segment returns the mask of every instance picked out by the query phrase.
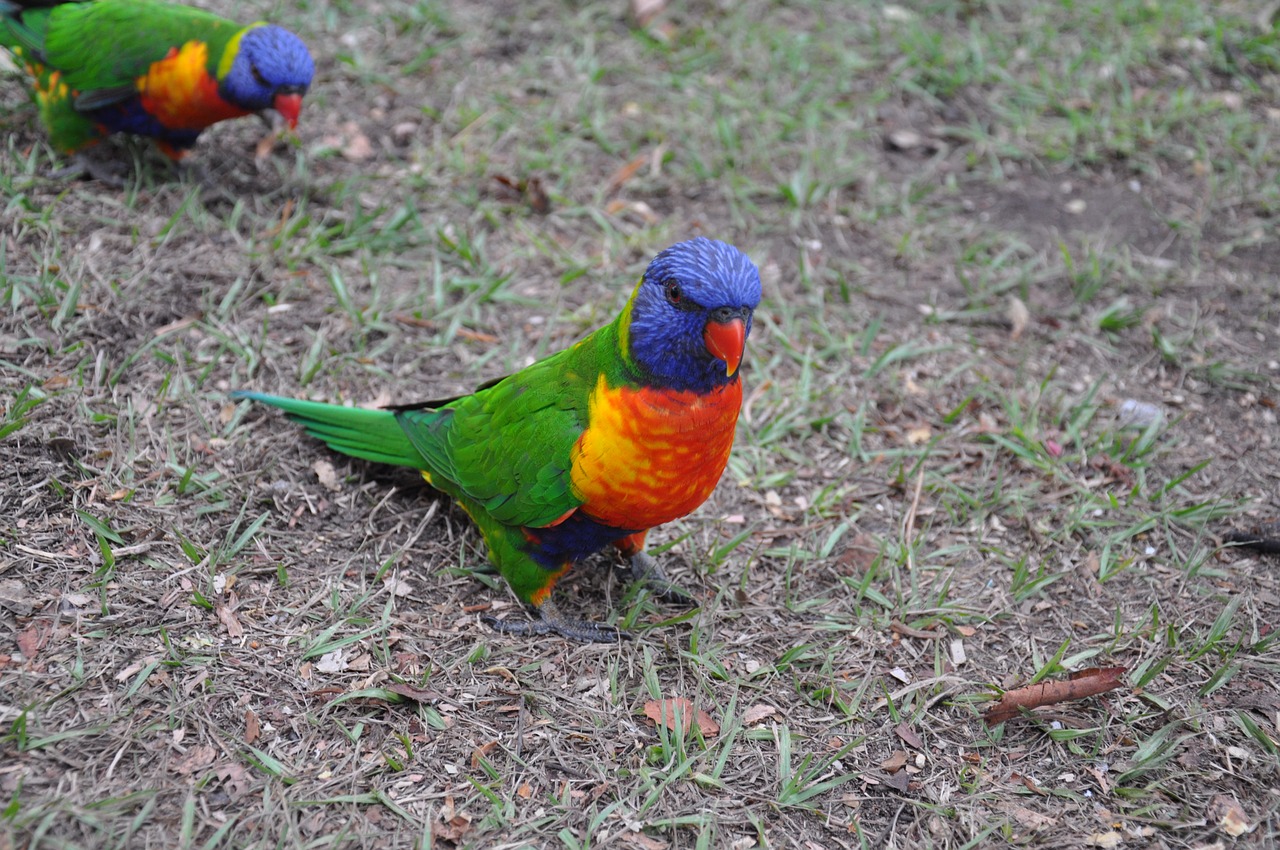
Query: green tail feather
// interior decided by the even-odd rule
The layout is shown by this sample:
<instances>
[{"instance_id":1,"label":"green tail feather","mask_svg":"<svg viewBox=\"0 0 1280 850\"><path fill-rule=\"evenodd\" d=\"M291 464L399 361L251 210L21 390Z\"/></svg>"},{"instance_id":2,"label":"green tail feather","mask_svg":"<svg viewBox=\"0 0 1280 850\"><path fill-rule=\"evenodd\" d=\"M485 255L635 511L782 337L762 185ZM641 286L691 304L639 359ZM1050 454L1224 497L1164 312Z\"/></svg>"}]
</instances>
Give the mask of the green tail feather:
<instances>
[{"instance_id":1,"label":"green tail feather","mask_svg":"<svg viewBox=\"0 0 1280 850\"><path fill-rule=\"evenodd\" d=\"M321 440L338 452L371 461L426 470L426 462L403 431L393 411L356 408L294 399L246 391L235 391L231 398L252 400L281 409L291 419L301 424L308 434Z\"/></svg>"}]
</instances>

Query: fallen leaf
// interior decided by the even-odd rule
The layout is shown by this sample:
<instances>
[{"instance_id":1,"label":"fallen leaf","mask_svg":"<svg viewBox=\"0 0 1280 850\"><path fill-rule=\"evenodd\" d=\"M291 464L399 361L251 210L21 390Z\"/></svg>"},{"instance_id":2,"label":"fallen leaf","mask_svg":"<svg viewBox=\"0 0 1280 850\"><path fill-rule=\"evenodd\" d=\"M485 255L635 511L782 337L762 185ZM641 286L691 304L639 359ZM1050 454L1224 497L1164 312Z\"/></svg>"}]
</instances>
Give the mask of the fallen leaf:
<instances>
[{"instance_id":1,"label":"fallen leaf","mask_svg":"<svg viewBox=\"0 0 1280 850\"><path fill-rule=\"evenodd\" d=\"M405 683L394 683L384 686L384 689L410 700L421 703L432 704L440 702L443 698L441 694L433 690L419 687Z\"/></svg>"},{"instance_id":2,"label":"fallen leaf","mask_svg":"<svg viewBox=\"0 0 1280 850\"><path fill-rule=\"evenodd\" d=\"M314 669L322 673L336 673L344 671L347 666L343 658L342 651L339 649L322 655L321 659L314 664Z\"/></svg>"},{"instance_id":3,"label":"fallen leaf","mask_svg":"<svg viewBox=\"0 0 1280 850\"><path fill-rule=\"evenodd\" d=\"M232 800L239 798L247 791L250 785L249 778L245 769L242 765L231 762L220 764L213 773L223 784L223 789Z\"/></svg>"},{"instance_id":4,"label":"fallen leaf","mask_svg":"<svg viewBox=\"0 0 1280 850\"><path fill-rule=\"evenodd\" d=\"M229 637L235 639L243 636L244 630L234 612L227 605L218 605L215 610L219 619L228 632Z\"/></svg>"},{"instance_id":5,"label":"fallen leaf","mask_svg":"<svg viewBox=\"0 0 1280 850\"><path fill-rule=\"evenodd\" d=\"M664 10L667 4L667 0L631 0L630 5L632 17L639 27L645 27L659 14Z\"/></svg>"},{"instance_id":6,"label":"fallen leaf","mask_svg":"<svg viewBox=\"0 0 1280 850\"><path fill-rule=\"evenodd\" d=\"M461 844L464 837L470 828L471 822L470 817L464 814L457 814L447 820L442 820L432 826L432 838L456 844Z\"/></svg>"},{"instance_id":7,"label":"fallen leaf","mask_svg":"<svg viewBox=\"0 0 1280 850\"><path fill-rule=\"evenodd\" d=\"M895 728L895 732L900 739L904 741L907 745L919 751L924 751L924 745L918 734L908 725L906 721L901 721Z\"/></svg>"},{"instance_id":8,"label":"fallen leaf","mask_svg":"<svg viewBox=\"0 0 1280 850\"><path fill-rule=\"evenodd\" d=\"M5 579L0 581L0 606L9 610L19 616L29 616L34 609L34 599L27 587L24 583L16 579Z\"/></svg>"},{"instance_id":9,"label":"fallen leaf","mask_svg":"<svg viewBox=\"0 0 1280 850\"><path fill-rule=\"evenodd\" d=\"M517 789L516 794L523 799L529 799L532 795L532 788L528 782L523 782Z\"/></svg>"},{"instance_id":10,"label":"fallen leaf","mask_svg":"<svg viewBox=\"0 0 1280 850\"><path fill-rule=\"evenodd\" d=\"M705 736L710 737L719 734L719 724L703 710L695 710L691 702L684 698L673 698L646 702L643 713L657 724L675 731L678 713L679 717L680 730L683 734L688 732L695 718L697 719L700 732Z\"/></svg>"},{"instance_id":11,"label":"fallen leaf","mask_svg":"<svg viewBox=\"0 0 1280 850\"><path fill-rule=\"evenodd\" d=\"M1013 780L1020 782L1031 792L1039 796L1047 796L1047 792L1039 786L1039 784L1032 778L1016 772L1010 775Z\"/></svg>"},{"instance_id":12,"label":"fallen leaf","mask_svg":"<svg viewBox=\"0 0 1280 850\"><path fill-rule=\"evenodd\" d=\"M285 129L282 127L273 130L262 136L255 145L254 156L255 160L260 163L266 160L270 155L276 144L285 135Z\"/></svg>"},{"instance_id":13,"label":"fallen leaf","mask_svg":"<svg viewBox=\"0 0 1280 850\"><path fill-rule=\"evenodd\" d=\"M777 707L766 704L757 704L748 709L744 714L742 720L744 726L750 726L760 722L779 713Z\"/></svg>"},{"instance_id":14,"label":"fallen leaf","mask_svg":"<svg viewBox=\"0 0 1280 850\"><path fill-rule=\"evenodd\" d=\"M617 191L639 171L650 160L649 153L644 153L619 167L610 178L606 192L611 193Z\"/></svg>"},{"instance_id":15,"label":"fallen leaf","mask_svg":"<svg viewBox=\"0 0 1280 850\"><path fill-rule=\"evenodd\" d=\"M1239 803L1231 795L1217 794L1211 800L1208 807L1208 819L1217 824L1223 832L1234 838L1253 831L1255 826L1249 822L1248 817Z\"/></svg>"},{"instance_id":16,"label":"fallen leaf","mask_svg":"<svg viewBox=\"0 0 1280 850\"><path fill-rule=\"evenodd\" d=\"M495 739L473 749L471 756L471 767L473 771L478 771L483 763L487 761L487 755L496 748L498 743Z\"/></svg>"},{"instance_id":17,"label":"fallen leaf","mask_svg":"<svg viewBox=\"0 0 1280 850\"><path fill-rule=\"evenodd\" d=\"M333 464L328 461L323 459L319 459L314 462L312 467L316 474L320 484L332 492L337 492L341 490L341 486Z\"/></svg>"},{"instance_id":18,"label":"fallen leaf","mask_svg":"<svg viewBox=\"0 0 1280 850\"><path fill-rule=\"evenodd\" d=\"M916 445L927 442L932 437L932 431L929 426L925 425L910 429L906 433L906 440L909 445Z\"/></svg>"},{"instance_id":19,"label":"fallen leaf","mask_svg":"<svg viewBox=\"0 0 1280 850\"><path fill-rule=\"evenodd\" d=\"M495 175L493 179L508 191L504 193L511 201L524 201L537 213L545 215L551 210L550 200L542 184L541 178L535 175L525 179L516 180L505 175Z\"/></svg>"},{"instance_id":20,"label":"fallen leaf","mask_svg":"<svg viewBox=\"0 0 1280 850\"><path fill-rule=\"evenodd\" d=\"M1113 690L1123 686L1121 678L1128 668L1122 667L1090 668L1073 673L1069 679L1042 683L1006 691L999 701L985 713L984 720L991 726L1017 716L1024 709L1029 709L1061 702L1081 699Z\"/></svg>"},{"instance_id":21,"label":"fallen leaf","mask_svg":"<svg viewBox=\"0 0 1280 850\"><path fill-rule=\"evenodd\" d=\"M345 143L341 148L341 152L344 158L353 162L362 162L374 156L374 150L368 138L354 121L349 121L343 125L342 130L345 136Z\"/></svg>"},{"instance_id":22,"label":"fallen leaf","mask_svg":"<svg viewBox=\"0 0 1280 850\"><path fill-rule=\"evenodd\" d=\"M260 735L260 723L258 718L252 709L247 709L245 715L245 729L244 742L251 745L259 739Z\"/></svg>"},{"instance_id":23,"label":"fallen leaf","mask_svg":"<svg viewBox=\"0 0 1280 850\"><path fill-rule=\"evenodd\" d=\"M907 793L910 783L910 775L905 771L898 772L878 777L879 784L891 788L901 793Z\"/></svg>"},{"instance_id":24,"label":"fallen leaf","mask_svg":"<svg viewBox=\"0 0 1280 850\"><path fill-rule=\"evenodd\" d=\"M666 850L671 845L667 842L653 837L639 831L629 831L622 833L619 837L620 840L632 846L640 848L640 850Z\"/></svg>"},{"instance_id":25,"label":"fallen leaf","mask_svg":"<svg viewBox=\"0 0 1280 850\"><path fill-rule=\"evenodd\" d=\"M1025 807L1013 805L1009 805L1002 809L1015 820L1025 829L1036 831L1055 825L1059 822L1053 818L1042 814Z\"/></svg>"},{"instance_id":26,"label":"fallen leaf","mask_svg":"<svg viewBox=\"0 0 1280 850\"><path fill-rule=\"evenodd\" d=\"M172 763L171 767L174 772L183 775L188 775L211 764L216 756L216 750L211 745L200 745L190 749L180 758Z\"/></svg>"},{"instance_id":27,"label":"fallen leaf","mask_svg":"<svg viewBox=\"0 0 1280 850\"><path fill-rule=\"evenodd\" d=\"M26 660L31 661L35 659L44 644L39 628L34 624L17 634L16 641L19 649Z\"/></svg>"},{"instance_id":28,"label":"fallen leaf","mask_svg":"<svg viewBox=\"0 0 1280 850\"><path fill-rule=\"evenodd\" d=\"M1087 845L1111 850L1119 846L1123 840L1123 836L1115 830L1111 830L1106 832L1090 834L1084 841Z\"/></svg>"},{"instance_id":29,"label":"fallen leaf","mask_svg":"<svg viewBox=\"0 0 1280 850\"><path fill-rule=\"evenodd\" d=\"M1017 341L1025 331L1030 321L1030 313L1024 302L1016 296L1010 295L1008 304L1007 317L1011 326L1010 338Z\"/></svg>"},{"instance_id":30,"label":"fallen leaf","mask_svg":"<svg viewBox=\"0 0 1280 850\"><path fill-rule=\"evenodd\" d=\"M906 767L908 760L908 755L906 751L900 750L894 752L889 758L879 764L881 768L890 774L894 774Z\"/></svg>"}]
</instances>

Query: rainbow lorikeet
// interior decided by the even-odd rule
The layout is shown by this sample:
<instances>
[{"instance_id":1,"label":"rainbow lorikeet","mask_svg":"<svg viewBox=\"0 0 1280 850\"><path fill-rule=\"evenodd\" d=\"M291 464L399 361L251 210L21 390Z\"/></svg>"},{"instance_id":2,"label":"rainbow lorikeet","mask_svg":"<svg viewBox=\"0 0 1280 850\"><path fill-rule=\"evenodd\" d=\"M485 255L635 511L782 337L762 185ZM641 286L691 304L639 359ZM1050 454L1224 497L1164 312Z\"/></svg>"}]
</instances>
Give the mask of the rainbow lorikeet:
<instances>
[{"instance_id":1,"label":"rainbow lorikeet","mask_svg":"<svg viewBox=\"0 0 1280 850\"><path fill-rule=\"evenodd\" d=\"M152 138L162 152L177 161L193 146L202 131L218 121L272 110L296 128L302 101L314 75L314 63L305 45L296 35L280 27L259 22L245 26L198 9L155 0L0 0L0 44L13 53L33 80L33 97L54 146L65 153L76 153L112 133L125 132Z\"/></svg>"},{"instance_id":2,"label":"rainbow lorikeet","mask_svg":"<svg viewBox=\"0 0 1280 850\"><path fill-rule=\"evenodd\" d=\"M505 378L485 384L471 395L379 410L361 409L246 392L234 394L277 407L335 450L358 458L416 468L431 485L452 497L473 518L488 546L490 558L535 621L489 620L499 630L519 634L555 633L581 641L610 641L626 636L611 626L563 619L550 598L557 579L574 563L611 544L630 560L632 573L682 597L642 551L647 530L691 513L710 496L726 466L742 401L739 367L761 292L759 271L741 251L723 242L698 237L663 250L650 263L618 318L571 346Z\"/></svg>"}]
</instances>

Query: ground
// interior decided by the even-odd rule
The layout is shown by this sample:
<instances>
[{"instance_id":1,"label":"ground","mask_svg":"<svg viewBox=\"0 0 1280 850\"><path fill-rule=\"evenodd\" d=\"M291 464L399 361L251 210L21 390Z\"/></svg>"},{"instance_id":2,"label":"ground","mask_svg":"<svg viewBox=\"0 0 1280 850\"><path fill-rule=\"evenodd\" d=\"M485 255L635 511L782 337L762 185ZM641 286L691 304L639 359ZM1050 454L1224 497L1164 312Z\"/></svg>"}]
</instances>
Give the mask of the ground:
<instances>
[{"instance_id":1,"label":"ground","mask_svg":"<svg viewBox=\"0 0 1280 850\"><path fill-rule=\"evenodd\" d=\"M128 174L124 187L50 177L64 161L47 147L16 72L0 74L0 276L0 847L961 847L1273 847L1280 838L1280 597L1276 557L1225 544L1225 535L1275 521L1278 485L1280 53L1272 22L1244 3L1170 2L678 2L641 24L622 1L233 4L209 1L215 10L270 18L304 35L319 65L297 136L260 150L262 125L249 119L216 127L178 173L141 143L110 144ZM650 255L696 233L734 241L759 264L766 287L744 367L747 397L729 470L706 506L650 536L669 573L702 602L688 613L627 586L603 556L562 581L562 608L630 628L633 642L591 646L494 634L481 615L520 616L465 517L410 473L335 456L275 413L228 399L237 387L371 405L452 395L562 347L615 315ZM1093 667L1124 667L1120 688L989 727L981 714L1002 691ZM699 722L654 726L665 699Z\"/></svg>"}]
</instances>

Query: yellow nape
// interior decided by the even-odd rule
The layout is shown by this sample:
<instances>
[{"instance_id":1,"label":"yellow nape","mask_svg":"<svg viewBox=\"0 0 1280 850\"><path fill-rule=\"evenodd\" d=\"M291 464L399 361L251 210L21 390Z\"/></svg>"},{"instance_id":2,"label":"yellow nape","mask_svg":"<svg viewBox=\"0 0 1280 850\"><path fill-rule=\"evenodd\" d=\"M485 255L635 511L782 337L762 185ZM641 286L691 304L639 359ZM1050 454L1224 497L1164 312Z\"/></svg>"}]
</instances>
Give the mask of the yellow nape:
<instances>
[{"instance_id":1,"label":"yellow nape","mask_svg":"<svg viewBox=\"0 0 1280 850\"><path fill-rule=\"evenodd\" d=\"M218 79L224 79L229 73L239 51L240 42L246 32L264 25L264 22L258 22L245 27L233 35L228 42L219 61L217 72Z\"/></svg>"},{"instance_id":2,"label":"yellow nape","mask_svg":"<svg viewBox=\"0 0 1280 850\"><path fill-rule=\"evenodd\" d=\"M625 305L618 320L618 344L619 352L623 359L630 362L629 339L630 318L635 300L643 283L643 278L637 284Z\"/></svg>"}]
</instances>

